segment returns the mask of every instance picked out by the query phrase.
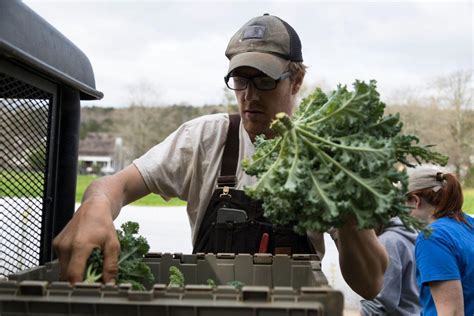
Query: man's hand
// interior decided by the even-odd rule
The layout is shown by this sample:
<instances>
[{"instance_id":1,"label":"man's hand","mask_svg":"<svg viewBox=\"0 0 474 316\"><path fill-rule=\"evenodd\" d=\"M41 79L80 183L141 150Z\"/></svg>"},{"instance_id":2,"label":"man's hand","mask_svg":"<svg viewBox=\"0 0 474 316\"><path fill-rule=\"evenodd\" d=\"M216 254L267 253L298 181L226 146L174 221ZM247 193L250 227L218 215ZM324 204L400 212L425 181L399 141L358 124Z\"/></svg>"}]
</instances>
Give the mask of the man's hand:
<instances>
[{"instance_id":1,"label":"man's hand","mask_svg":"<svg viewBox=\"0 0 474 316\"><path fill-rule=\"evenodd\" d=\"M133 164L114 175L97 179L89 186L84 194L82 205L76 212L71 220L54 240L53 245L59 259L61 279L67 280L73 283L82 281L88 257L96 247L102 249L104 257L103 282L111 282L116 278L118 271L118 259L120 252L120 247L113 221L118 215L122 206L150 193L137 169Z\"/></svg>"},{"instance_id":2,"label":"man's hand","mask_svg":"<svg viewBox=\"0 0 474 316\"><path fill-rule=\"evenodd\" d=\"M60 267L60 278L75 283L83 280L87 261L93 249L98 248L103 249L104 259L103 282L110 282L116 278L118 271L118 259L120 252L120 245L116 233L109 204L104 201L97 201L97 198L83 203L74 216L59 235L53 240L53 246L58 256Z\"/></svg>"}]
</instances>

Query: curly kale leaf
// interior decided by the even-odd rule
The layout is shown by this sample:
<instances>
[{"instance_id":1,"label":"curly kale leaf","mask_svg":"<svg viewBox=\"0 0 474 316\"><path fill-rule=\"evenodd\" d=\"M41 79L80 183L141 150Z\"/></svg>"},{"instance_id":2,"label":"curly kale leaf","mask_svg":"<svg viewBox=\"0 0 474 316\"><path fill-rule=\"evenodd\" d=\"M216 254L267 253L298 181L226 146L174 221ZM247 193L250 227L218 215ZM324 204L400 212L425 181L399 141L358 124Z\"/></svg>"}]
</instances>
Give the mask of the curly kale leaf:
<instances>
[{"instance_id":1,"label":"curly kale leaf","mask_svg":"<svg viewBox=\"0 0 474 316\"><path fill-rule=\"evenodd\" d=\"M175 266L171 266L169 269L170 275L169 277L170 281L168 286L173 287L184 287L185 283L185 279L184 275L180 270L179 268Z\"/></svg>"},{"instance_id":2,"label":"curly kale leaf","mask_svg":"<svg viewBox=\"0 0 474 316\"><path fill-rule=\"evenodd\" d=\"M117 280L117 284L126 283L131 283L134 290L145 290L143 282L152 282L154 278L148 265L144 263L143 259L150 249L147 240L141 236L137 236L139 229L139 223L129 221L121 225L121 230L117 230L117 236L120 243L121 251L118 260L118 266L119 268ZM102 276L100 273L103 269L103 256L100 249L95 249L88 260L88 265L84 282L95 282L102 281Z\"/></svg>"},{"instance_id":3,"label":"curly kale leaf","mask_svg":"<svg viewBox=\"0 0 474 316\"><path fill-rule=\"evenodd\" d=\"M374 80L368 84L356 80L353 91L349 91L345 86L338 86L337 90L327 95L318 88L303 100L292 118L281 112L277 115L271 126L278 136L272 139L257 136L255 153L251 160L243 160L243 167L248 174L257 176L257 182L252 186L246 188L246 193L253 198L262 200L266 216L277 224L297 223L295 229L302 234L305 230L325 231L332 227L341 227L346 219L352 217L356 219L359 228L374 228L380 223L387 223L392 216L399 216L405 224L421 229L421 223L409 216L410 210L404 205L408 179L405 171L396 169L399 163L409 165L410 157L419 162L424 161L445 165L448 157L429 150L429 146L418 146L417 136L401 134L402 124L398 115L384 116L385 104L380 101Z\"/></svg>"},{"instance_id":4,"label":"curly kale leaf","mask_svg":"<svg viewBox=\"0 0 474 316\"><path fill-rule=\"evenodd\" d=\"M244 286L246 285L242 282L237 280L233 280L233 281L226 282L228 283L226 284L234 287L240 291L241 289L242 291L243 286Z\"/></svg>"},{"instance_id":5,"label":"curly kale leaf","mask_svg":"<svg viewBox=\"0 0 474 316\"><path fill-rule=\"evenodd\" d=\"M210 279L207 279L206 283L209 287L210 286L214 288L217 287L216 282L214 280L209 278Z\"/></svg>"},{"instance_id":6,"label":"curly kale leaf","mask_svg":"<svg viewBox=\"0 0 474 316\"><path fill-rule=\"evenodd\" d=\"M87 264L86 274L83 281L87 283L89 283L100 282L102 278L102 273L101 273L103 265L103 258L100 248L95 248L97 249L94 249L88 260L88 266Z\"/></svg>"}]
</instances>

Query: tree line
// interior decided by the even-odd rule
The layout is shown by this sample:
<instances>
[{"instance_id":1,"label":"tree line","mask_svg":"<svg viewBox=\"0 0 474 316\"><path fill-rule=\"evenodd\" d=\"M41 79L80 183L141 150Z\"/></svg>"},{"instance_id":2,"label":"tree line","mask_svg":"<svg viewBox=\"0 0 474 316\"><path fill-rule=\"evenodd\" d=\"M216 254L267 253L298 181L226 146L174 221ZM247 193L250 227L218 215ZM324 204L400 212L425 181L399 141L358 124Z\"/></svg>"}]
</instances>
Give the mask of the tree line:
<instances>
[{"instance_id":1,"label":"tree line","mask_svg":"<svg viewBox=\"0 0 474 316\"><path fill-rule=\"evenodd\" d=\"M472 103L472 70L456 71L446 76L435 78L429 85L413 90L399 91L397 99L386 100L386 113L399 113L404 124L402 131L408 134L413 134L419 137L420 144L435 145L434 149L449 156L449 166L460 178L466 186L474 187L474 144L472 140L474 135L474 113ZM161 141L183 123L196 117L207 114L239 111L235 100L229 92L225 92L222 104L197 107L188 105L156 106L139 102L132 102L129 107L121 108L85 107L81 108L81 128L80 132L82 140L89 132L106 132L118 137L122 137L125 160L130 161L146 152L150 148ZM303 97L315 87L305 87Z\"/></svg>"}]
</instances>

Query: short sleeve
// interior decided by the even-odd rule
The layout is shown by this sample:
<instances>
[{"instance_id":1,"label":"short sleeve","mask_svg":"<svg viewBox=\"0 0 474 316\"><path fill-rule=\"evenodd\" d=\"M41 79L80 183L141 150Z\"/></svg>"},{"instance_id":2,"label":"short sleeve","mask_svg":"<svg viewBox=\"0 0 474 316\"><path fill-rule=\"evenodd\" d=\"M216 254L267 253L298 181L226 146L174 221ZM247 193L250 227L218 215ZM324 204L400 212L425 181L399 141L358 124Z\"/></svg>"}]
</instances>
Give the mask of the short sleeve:
<instances>
[{"instance_id":1,"label":"short sleeve","mask_svg":"<svg viewBox=\"0 0 474 316\"><path fill-rule=\"evenodd\" d=\"M460 274L454 245L450 241L449 239L444 237L442 232L437 231L435 227L431 235L426 235L421 232L417 239L415 251L417 268L419 273L420 282L423 284L434 281L453 280L460 280Z\"/></svg>"},{"instance_id":2,"label":"short sleeve","mask_svg":"<svg viewBox=\"0 0 474 316\"><path fill-rule=\"evenodd\" d=\"M177 197L183 200L187 200L188 193L192 174L192 164L194 153L192 140L187 125L182 125L162 142L156 145L142 156L133 162L141 174L148 189L152 192L161 195L166 199Z\"/></svg>"}]
</instances>

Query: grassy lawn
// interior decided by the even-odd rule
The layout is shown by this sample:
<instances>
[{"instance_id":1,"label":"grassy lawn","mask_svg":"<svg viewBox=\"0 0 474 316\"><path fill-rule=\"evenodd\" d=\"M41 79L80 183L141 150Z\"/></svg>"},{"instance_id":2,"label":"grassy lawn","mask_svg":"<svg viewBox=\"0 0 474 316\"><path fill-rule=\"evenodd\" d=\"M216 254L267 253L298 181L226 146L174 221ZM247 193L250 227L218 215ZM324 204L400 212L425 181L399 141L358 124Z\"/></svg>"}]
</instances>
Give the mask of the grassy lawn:
<instances>
[{"instance_id":1,"label":"grassy lawn","mask_svg":"<svg viewBox=\"0 0 474 316\"><path fill-rule=\"evenodd\" d=\"M151 194L133 203L132 205L145 206L182 206L187 203L178 199L173 199L168 202L164 201L161 197L155 194ZM76 201L80 202L82 196L85 189L96 177L92 176L87 176L79 175L78 177L76 195ZM474 214L474 188L468 188L463 190L464 196L464 202L463 209L466 213Z\"/></svg>"},{"instance_id":2,"label":"grassy lawn","mask_svg":"<svg viewBox=\"0 0 474 316\"><path fill-rule=\"evenodd\" d=\"M41 198L43 194L44 181L44 174L37 172L0 172L0 196L16 196L20 197Z\"/></svg>"},{"instance_id":3,"label":"grassy lawn","mask_svg":"<svg viewBox=\"0 0 474 316\"><path fill-rule=\"evenodd\" d=\"M467 213L472 214L474 214L474 188L468 188L463 190L464 198L463 210Z\"/></svg>"},{"instance_id":4,"label":"grassy lawn","mask_svg":"<svg viewBox=\"0 0 474 316\"><path fill-rule=\"evenodd\" d=\"M161 196L154 194L149 194L149 195L132 203L131 205L142 206L182 206L186 205L186 202L175 198L167 202ZM87 187L93 180L97 179L97 176L82 175L78 175L77 179L76 196L76 202L80 202L82 198L84 192Z\"/></svg>"},{"instance_id":5,"label":"grassy lawn","mask_svg":"<svg viewBox=\"0 0 474 316\"><path fill-rule=\"evenodd\" d=\"M13 175L6 173L0 173L1 178L0 185L0 192L9 196L15 196L40 197L42 194L43 179L41 174L31 173L20 173ZM155 194L151 194L133 203L132 205L143 206L183 206L187 203L178 199L173 199L167 202L165 201L159 196ZM79 175L77 178L76 202L80 202L83 194L88 185L98 177L92 176ZM466 188L463 190L464 196L464 201L463 210L468 213L474 214L474 188Z\"/></svg>"}]
</instances>

